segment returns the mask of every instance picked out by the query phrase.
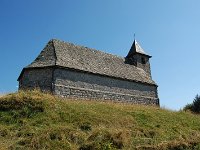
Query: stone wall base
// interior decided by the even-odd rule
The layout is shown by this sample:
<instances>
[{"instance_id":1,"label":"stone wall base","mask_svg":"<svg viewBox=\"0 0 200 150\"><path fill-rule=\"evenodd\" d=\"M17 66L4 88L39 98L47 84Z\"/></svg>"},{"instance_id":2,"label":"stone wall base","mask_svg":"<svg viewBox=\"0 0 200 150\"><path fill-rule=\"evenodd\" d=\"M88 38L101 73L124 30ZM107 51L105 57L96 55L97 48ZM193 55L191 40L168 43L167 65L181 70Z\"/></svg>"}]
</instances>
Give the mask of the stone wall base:
<instances>
[{"instance_id":1,"label":"stone wall base","mask_svg":"<svg viewBox=\"0 0 200 150\"><path fill-rule=\"evenodd\" d=\"M78 88L67 86L59 85L55 85L53 90L55 95L58 95L64 97L74 98L85 99L104 100L112 101L116 102L120 102L136 104L152 105L156 105L159 106L159 100L158 98L146 97L138 95L125 94L119 93L108 92L97 90L88 89L82 88Z\"/></svg>"}]
</instances>

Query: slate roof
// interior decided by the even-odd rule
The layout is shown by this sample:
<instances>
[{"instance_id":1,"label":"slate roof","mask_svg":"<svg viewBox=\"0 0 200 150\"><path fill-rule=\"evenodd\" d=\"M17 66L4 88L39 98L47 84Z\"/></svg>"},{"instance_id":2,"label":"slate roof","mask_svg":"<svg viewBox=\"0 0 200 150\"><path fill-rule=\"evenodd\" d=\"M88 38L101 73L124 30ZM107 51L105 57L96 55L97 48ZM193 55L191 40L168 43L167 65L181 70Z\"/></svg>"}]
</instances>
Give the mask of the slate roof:
<instances>
[{"instance_id":1,"label":"slate roof","mask_svg":"<svg viewBox=\"0 0 200 150\"><path fill-rule=\"evenodd\" d=\"M73 45L75 44L65 42L58 40L52 39L54 40L50 40L46 46L41 52L37 58L29 65L24 68L35 68L42 67L57 66L74 69L92 73L97 74L128 80L139 82L156 85L156 84L147 73L143 70L132 65L126 64L125 62L125 58L110 54L97 50L81 46ZM143 53L142 49L140 49L140 52Z\"/></svg>"},{"instance_id":2,"label":"slate roof","mask_svg":"<svg viewBox=\"0 0 200 150\"><path fill-rule=\"evenodd\" d=\"M129 52L127 56L126 55L127 58L132 56L133 54L137 53L150 57L148 58L152 57L146 53L138 43L135 39L134 41Z\"/></svg>"}]
</instances>

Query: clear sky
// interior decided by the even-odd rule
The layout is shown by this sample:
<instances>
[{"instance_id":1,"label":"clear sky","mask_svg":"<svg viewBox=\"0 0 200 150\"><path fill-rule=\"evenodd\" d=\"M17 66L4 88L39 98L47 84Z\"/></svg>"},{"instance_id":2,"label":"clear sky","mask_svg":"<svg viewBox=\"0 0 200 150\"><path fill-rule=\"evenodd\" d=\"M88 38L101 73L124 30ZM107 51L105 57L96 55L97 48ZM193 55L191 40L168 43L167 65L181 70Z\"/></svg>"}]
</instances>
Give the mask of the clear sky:
<instances>
[{"instance_id":1,"label":"clear sky","mask_svg":"<svg viewBox=\"0 0 200 150\"><path fill-rule=\"evenodd\" d=\"M32 62L50 39L54 38L93 48L117 55L122 56L126 56L134 39L134 32L136 35L136 39L147 53L153 56L151 60L152 76L159 86L158 90L161 106L172 109L178 110L186 104L192 102L196 94L200 94L200 38L200 0L0 0L0 86L0 93L4 93L16 91L18 84L17 79L23 67L24 67Z\"/></svg>"}]
</instances>

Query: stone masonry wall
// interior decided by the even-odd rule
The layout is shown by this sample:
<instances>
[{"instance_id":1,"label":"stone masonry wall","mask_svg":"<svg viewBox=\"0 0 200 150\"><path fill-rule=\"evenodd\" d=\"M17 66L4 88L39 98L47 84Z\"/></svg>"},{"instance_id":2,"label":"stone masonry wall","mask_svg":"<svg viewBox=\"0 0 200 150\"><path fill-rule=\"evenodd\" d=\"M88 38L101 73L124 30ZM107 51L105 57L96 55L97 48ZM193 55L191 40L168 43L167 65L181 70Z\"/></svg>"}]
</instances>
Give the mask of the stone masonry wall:
<instances>
[{"instance_id":1,"label":"stone masonry wall","mask_svg":"<svg viewBox=\"0 0 200 150\"><path fill-rule=\"evenodd\" d=\"M91 99L95 99L114 100L116 101L127 102L145 104L154 104L158 105L157 88L156 86L144 84L128 81L106 77L101 76L87 73L80 72L64 69L55 69L54 74L54 92L56 95L60 95L66 97L82 98Z\"/></svg>"},{"instance_id":2,"label":"stone masonry wall","mask_svg":"<svg viewBox=\"0 0 200 150\"><path fill-rule=\"evenodd\" d=\"M150 75L148 76L151 76L151 72L149 58L145 56L138 54L136 54L133 56L136 61L137 59L137 63L136 67L141 68L147 73ZM142 57L145 61L145 64L142 63Z\"/></svg>"},{"instance_id":3,"label":"stone masonry wall","mask_svg":"<svg viewBox=\"0 0 200 150\"><path fill-rule=\"evenodd\" d=\"M19 82L19 89L30 89L37 88L37 87L41 89L43 91L51 91L52 89L52 69L46 69L48 68L44 69L45 68L39 69L35 69L35 68L33 69L26 69L22 75Z\"/></svg>"},{"instance_id":4,"label":"stone masonry wall","mask_svg":"<svg viewBox=\"0 0 200 150\"><path fill-rule=\"evenodd\" d=\"M82 99L102 100L108 100L117 102L130 103L137 104L154 105L159 105L159 99L157 98L145 97L135 96L137 95L124 94L109 92L102 91L96 90L87 89L81 88L75 88L73 87L56 85L55 87L55 91L56 95L61 95L59 96L65 97Z\"/></svg>"}]
</instances>

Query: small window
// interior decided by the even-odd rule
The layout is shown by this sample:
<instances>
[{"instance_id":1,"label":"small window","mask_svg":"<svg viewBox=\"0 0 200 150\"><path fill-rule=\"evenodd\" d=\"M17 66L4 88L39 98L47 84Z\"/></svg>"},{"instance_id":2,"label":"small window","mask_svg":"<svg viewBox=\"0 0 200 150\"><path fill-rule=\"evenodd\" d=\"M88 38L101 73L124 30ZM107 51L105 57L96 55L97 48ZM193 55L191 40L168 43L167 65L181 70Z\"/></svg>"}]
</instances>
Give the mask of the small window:
<instances>
[{"instance_id":1,"label":"small window","mask_svg":"<svg viewBox=\"0 0 200 150\"><path fill-rule=\"evenodd\" d=\"M142 64L146 64L145 58L143 56L141 59Z\"/></svg>"}]
</instances>

